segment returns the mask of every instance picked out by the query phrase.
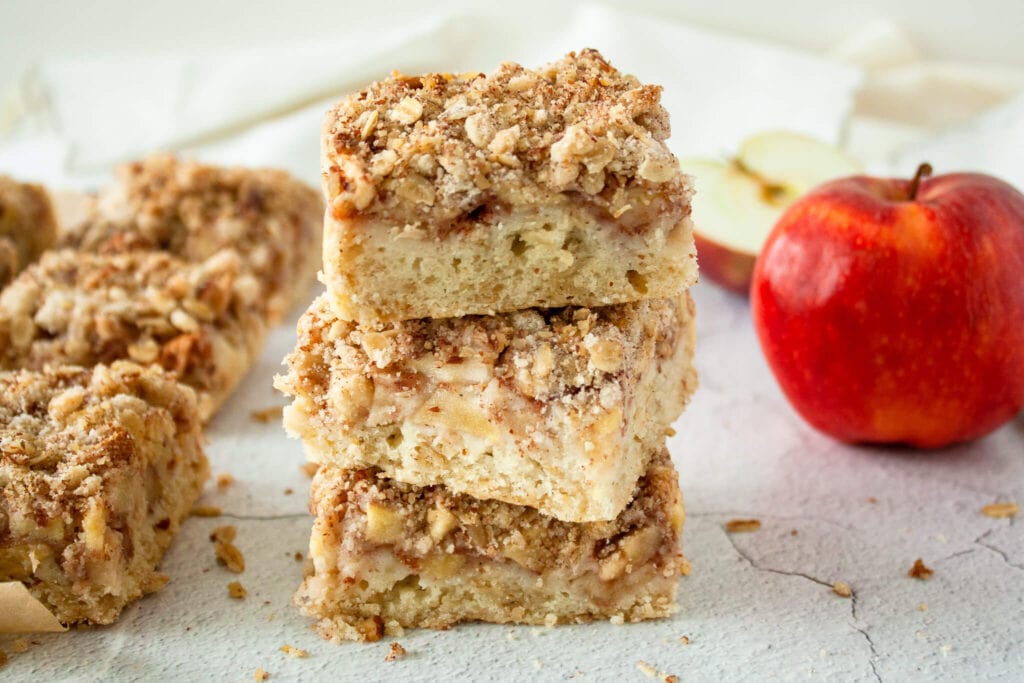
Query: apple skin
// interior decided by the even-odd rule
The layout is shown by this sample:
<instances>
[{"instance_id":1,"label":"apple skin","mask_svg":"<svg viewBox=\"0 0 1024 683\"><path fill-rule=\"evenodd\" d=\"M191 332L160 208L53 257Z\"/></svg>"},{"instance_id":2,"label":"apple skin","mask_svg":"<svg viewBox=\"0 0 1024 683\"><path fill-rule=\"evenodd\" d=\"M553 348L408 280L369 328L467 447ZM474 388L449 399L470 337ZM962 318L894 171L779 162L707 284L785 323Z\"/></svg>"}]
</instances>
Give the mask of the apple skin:
<instances>
[{"instance_id":1,"label":"apple skin","mask_svg":"<svg viewBox=\"0 0 1024 683\"><path fill-rule=\"evenodd\" d=\"M920 183L915 200L909 200L911 181L857 176L826 183L801 198L784 213L769 236L757 262L751 287L752 317L764 354L785 395L796 409L815 428L846 442L905 444L922 448L935 448L984 436L1012 418L1024 405L1024 195L1002 181L986 175L962 173L927 178Z\"/></svg>"},{"instance_id":2,"label":"apple skin","mask_svg":"<svg viewBox=\"0 0 1024 683\"><path fill-rule=\"evenodd\" d=\"M754 255L734 250L694 231L694 239L702 276L706 276L717 284L744 297L748 295L756 258Z\"/></svg>"}]
</instances>

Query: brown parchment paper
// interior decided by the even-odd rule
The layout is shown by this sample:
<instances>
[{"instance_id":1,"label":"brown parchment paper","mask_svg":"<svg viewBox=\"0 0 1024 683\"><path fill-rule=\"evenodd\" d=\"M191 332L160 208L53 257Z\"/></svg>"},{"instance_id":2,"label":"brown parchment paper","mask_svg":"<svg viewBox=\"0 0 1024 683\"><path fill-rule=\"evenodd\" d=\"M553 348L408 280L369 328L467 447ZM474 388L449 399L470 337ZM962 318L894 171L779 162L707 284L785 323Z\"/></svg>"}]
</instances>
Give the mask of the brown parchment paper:
<instances>
[{"instance_id":1,"label":"brown parchment paper","mask_svg":"<svg viewBox=\"0 0 1024 683\"><path fill-rule=\"evenodd\" d=\"M0 582L0 633L20 633L61 632L67 630L49 610L33 596L23 584L16 582Z\"/></svg>"}]
</instances>

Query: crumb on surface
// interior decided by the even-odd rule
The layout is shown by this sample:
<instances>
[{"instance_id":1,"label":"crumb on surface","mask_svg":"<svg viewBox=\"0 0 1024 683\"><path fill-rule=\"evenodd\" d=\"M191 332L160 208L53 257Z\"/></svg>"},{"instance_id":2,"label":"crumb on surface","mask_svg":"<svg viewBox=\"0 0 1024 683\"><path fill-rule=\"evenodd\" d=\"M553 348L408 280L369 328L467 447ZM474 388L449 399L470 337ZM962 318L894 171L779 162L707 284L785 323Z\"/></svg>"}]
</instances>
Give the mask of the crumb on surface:
<instances>
[{"instance_id":1,"label":"crumb on surface","mask_svg":"<svg viewBox=\"0 0 1024 683\"><path fill-rule=\"evenodd\" d=\"M982 514L988 517L996 519L1005 519L1015 517L1019 512L1019 507L1017 503L1013 502L1001 502L985 505L981 510Z\"/></svg>"},{"instance_id":2,"label":"crumb on surface","mask_svg":"<svg viewBox=\"0 0 1024 683\"><path fill-rule=\"evenodd\" d=\"M917 610L920 611L928 611L928 605L925 603L921 603L917 605Z\"/></svg>"},{"instance_id":3,"label":"crumb on surface","mask_svg":"<svg viewBox=\"0 0 1024 683\"><path fill-rule=\"evenodd\" d=\"M229 543L235 539L237 532L237 528L233 525L223 525L215 528L210 534L209 539L214 542Z\"/></svg>"},{"instance_id":4,"label":"crumb on surface","mask_svg":"<svg viewBox=\"0 0 1024 683\"><path fill-rule=\"evenodd\" d=\"M799 531L795 528L790 530L790 536L797 536L799 533Z\"/></svg>"},{"instance_id":5,"label":"crumb on surface","mask_svg":"<svg viewBox=\"0 0 1024 683\"><path fill-rule=\"evenodd\" d=\"M656 676L658 672L655 668L646 662L642 660L640 660L637 665L638 670L648 677L652 678Z\"/></svg>"},{"instance_id":6,"label":"crumb on surface","mask_svg":"<svg viewBox=\"0 0 1024 683\"><path fill-rule=\"evenodd\" d=\"M295 491L290 487L284 489L284 495L292 495Z\"/></svg>"},{"instance_id":7,"label":"crumb on surface","mask_svg":"<svg viewBox=\"0 0 1024 683\"><path fill-rule=\"evenodd\" d=\"M283 411L283 406L275 406L269 408L251 411L250 418L255 422L266 424L281 418Z\"/></svg>"},{"instance_id":8,"label":"crumb on surface","mask_svg":"<svg viewBox=\"0 0 1024 683\"><path fill-rule=\"evenodd\" d=\"M245 569L245 562L244 557L240 550L231 542L215 542L214 551L218 563L225 567L229 571L233 573L242 573Z\"/></svg>"},{"instance_id":9,"label":"crumb on surface","mask_svg":"<svg viewBox=\"0 0 1024 683\"><path fill-rule=\"evenodd\" d=\"M669 427L665 429L665 436L668 438L674 437L677 433L675 429L671 427Z\"/></svg>"},{"instance_id":10,"label":"crumb on surface","mask_svg":"<svg viewBox=\"0 0 1024 683\"><path fill-rule=\"evenodd\" d=\"M685 635L683 635L678 639L680 644L687 645L688 645L692 642L691 641L689 637Z\"/></svg>"},{"instance_id":11,"label":"crumb on surface","mask_svg":"<svg viewBox=\"0 0 1024 683\"><path fill-rule=\"evenodd\" d=\"M270 674L261 667L257 667L254 673L254 680L258 682L265 681L270 678Z\"/></svg>"},{"instance_id":12,"label":"crumb on surface","mask_svg":"<svg viewBox=\"0 0 1024 683\"><path fill-rule=\"evenodd\" d=\"M234 483L235 479L231 474L227 473L219 473L216 478L216 485L219 490L222 490Z\"/></svg>"},{"instance_id":13,"label":"crumb on surface","mask_svg":"<svg viewBox=\"0 0 1024 683\"><path fill-rule=\"evenodd\" d=\"M233 599L240 600L247 597L247 592L240 582L234 581L227 584L228 596Z\"/></svg>"},{"instance_id":14,"label":"crumb on surface","mask_svg":"<svg viewBox=\"0 0 1024 683\"><path fill-rule=\"evenodd\" d=\"M736 533L751 532L759 530L761 527L761 523L759 519L732 519L726 522L725 528L728 533Z\"/></svg>"},{"instance_id":15,"label":"crumb on surface","mask_svg":"<svg viewBox=\"0 0 1024 683\"><path fill-rule=\"evenodd\" d=\"M835 594L841 597L848 598L852 597L853 593L851 586L845 581L838 580L833 585L832 589Z\"/></svg>"},{"instance_id":16,"label":"crumb on surface","mask_svg":"<svg viewBox=\"0 0 1024 683\"><path fill-rule=\"evenodd\" d=\"M22 638L17 638L12 642L11 647L12 651L16 653L23 653L29 650L29 640Z\"/></svg>"},{"instance_id":17,"label":"crumb on surface","mask_svg":"<svg viewBox=\"0 0 1024 683\"><path fill-rule=\"evenodd\" d=\"M692 564L688 558L682 558L679 563L679 570L681 576L690 576L692 569Z\"/></svg>"},{"instance_id":18,"label":"crumb on surface","mask_svg":"<svg viewBox=\"0 0 1024 683\"><path fill-rule=\"evenodd\" d=\"M878 501L876 497L872 496L867 498L867 502L870 504L877 504Z\"/></svg>"},{"instance_id":19,"label":"crumb on surface","mask_svg":"<svg viewBox=\"0 0 1024 683\"><path fill-rule=\"evenodd\" d=\"M672 674L660 673L661 676L664 683L678 683L678 678L676 675Z\"/></svg>"},{"instance_id":20,"label":"crumb on surface","mask_svg":"<svg viewBox=\"0 0 1024 683\"><path fill-rule=\"evenodd\" d=\"M213 505L195 505L190 511L190 516L201 517L218 517L222 515L222 510L219 506Z\"/></svg>"},{"instance_id":21,"label":"crumb on surface","mask_svg":"<svg viewBox=\"0 0 1024 683\"><path fill-rule=\"evenodd\" d=\"M407 653L406 649L396 641L390 643L389 651L385 657L385 661L394 661L406 655Z\"/></svg>"},{"instance_id":22,"label":"crumb on surface","mask_svg":"<svg viewBox=\"0 0 1024 683\"><path fill-rule=\"evenodd\" d=\"M926 580L932 577L934 573L934 571L926 566L921 558L917 558L912 567L908 572L909 577L921 580Z\"/></svg>"},{"instance_id":23,"label":"crumb on surface","mask_svg":"<svg viewBox=\"0 0 1024 683\"><path fill-rule=\"evenodd\" d=\"M285 644L279 649L287 656L294 658L309 658L309 651L295 647L289 644Z\"/></svg>"},{"instance_id":24,"label":"crumb on surface","mask_svg":"<svg viewBox=\"0 0 1024 683\"><path fill-rule=\"evenodd\" d=\"M319 467L318 463L309 462L305 462L300 468L301 470L307 477L312 478L316 473Z\"/></svg>"},{"instance_id":25,"label":"crumb on surface","mask_svg":"<svg viewBox=\"0 0 1024 683\"><path fill-rule=\"evenodd\" d=\"M302 562L304 558L304 554L300 551L296 551L293 556L295 561L298 562Z\"/></svg>"}]
</instances>

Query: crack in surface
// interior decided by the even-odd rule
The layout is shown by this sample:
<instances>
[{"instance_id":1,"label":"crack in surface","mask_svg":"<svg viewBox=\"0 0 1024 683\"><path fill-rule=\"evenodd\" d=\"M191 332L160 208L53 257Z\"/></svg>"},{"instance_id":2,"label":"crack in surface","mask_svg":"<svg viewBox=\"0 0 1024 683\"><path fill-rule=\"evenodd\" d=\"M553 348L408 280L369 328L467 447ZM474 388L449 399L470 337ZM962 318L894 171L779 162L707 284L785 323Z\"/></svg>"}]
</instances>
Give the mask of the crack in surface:
<instances>
[{"instance_id":1,"label":"crack in surface","mask_svg":"<svg viewBox=\"0 0 1024 683\"><path fill-rule=\"evenodd\" d=\"M834 591L834 585L803 572L787 571L759 565L744 551L738 546L731 534L723 529L726 538L738 556L742 559L753 569L757 571L763 571L780 575L798 577ZM850 595L851 605L851 617L853 621L850 626L864 638L867 644L869 651L868 665L875 680L879 683L883 683L883 679L877 669L876 661L879 657L875 643L865 628L858 625L859 619L857 612L857 596L855 591Z\"/></svg>"}]
</instances>

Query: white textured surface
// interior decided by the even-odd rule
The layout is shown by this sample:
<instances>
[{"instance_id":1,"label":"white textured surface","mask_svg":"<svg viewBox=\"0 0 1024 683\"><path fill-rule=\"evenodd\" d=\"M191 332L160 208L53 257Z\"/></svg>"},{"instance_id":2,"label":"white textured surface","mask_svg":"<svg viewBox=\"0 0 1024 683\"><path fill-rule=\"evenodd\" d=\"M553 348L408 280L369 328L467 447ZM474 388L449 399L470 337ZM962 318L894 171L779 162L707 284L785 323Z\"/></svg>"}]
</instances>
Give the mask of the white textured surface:
<instances>
[{"instance_id":1,"label":"white textured surface","mask_svg":"<svg viewBox=\"0 0 1024 683\"><path fill-rule=\"evenodd\" d=\"M271 681L310 679L354 680L565 680L648 680L637 665L641 660L682 680L1018 680L1024 670L1024 523L981 516L980 507L996 500L1024 501L1024 417L976 444L930 454L841 446L807 428L784 402L757 349L746 303L706 284L696 288L700 334L698 358L703 384L670 445L680 469L688 514L684 542L694 573L680 582L681 613L673 620L626 626L603 624L553 628L469 625L442 632L410 632L398 639L410 654L399 661L383 662L389 643L333 645L320 640L288 600L300 580L301 564L291 556L305 549L310 521L304 510L306 484L299 445L285 438L279 424L254 424L248 413L279 403L269 381L295 337L289 325L277 329L259 365L211 429L209 449L216 472L230 472L238 480L222 494L211 489L204 501L224 507L222 519L189 519L162 567L173 579L164 591L131 606L116 626L44 636L27 653L12 655L9 636L0 641L12 659L2 671L5 680L183 679L250 680L257 665L272 673ZM236 523L248 569L237 577L216 565L208 535L214 525ZM738 516L762 519L760 532L727 535L723 523ZM910 579L905 574L918 556L936 573L929 582ZM246 601L229 600L225 584L237 578L250 591ZM829 587L840 578L855 590L854 600L839 598ZM291 659L278 650L287 643L310 651L308 659Z\"/></svg>"}]
</instances>

